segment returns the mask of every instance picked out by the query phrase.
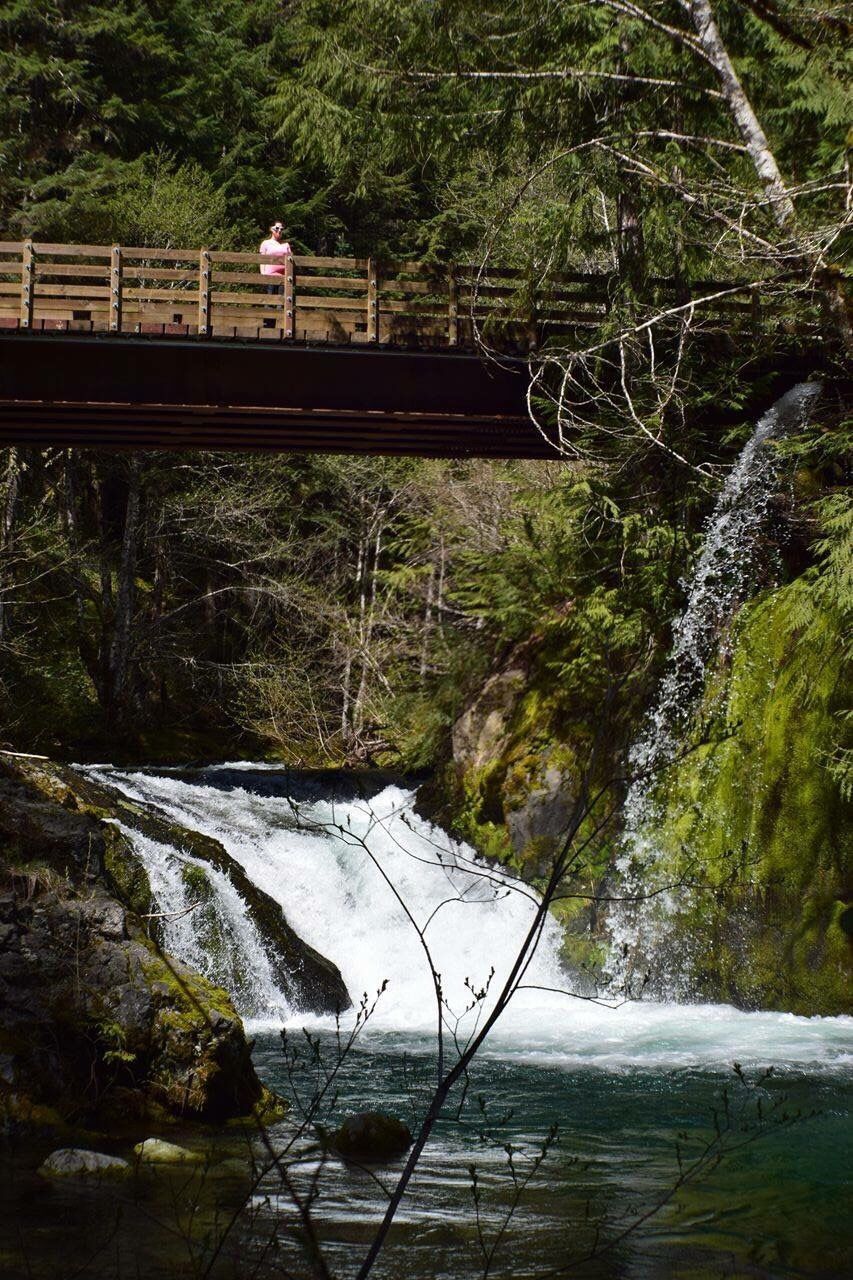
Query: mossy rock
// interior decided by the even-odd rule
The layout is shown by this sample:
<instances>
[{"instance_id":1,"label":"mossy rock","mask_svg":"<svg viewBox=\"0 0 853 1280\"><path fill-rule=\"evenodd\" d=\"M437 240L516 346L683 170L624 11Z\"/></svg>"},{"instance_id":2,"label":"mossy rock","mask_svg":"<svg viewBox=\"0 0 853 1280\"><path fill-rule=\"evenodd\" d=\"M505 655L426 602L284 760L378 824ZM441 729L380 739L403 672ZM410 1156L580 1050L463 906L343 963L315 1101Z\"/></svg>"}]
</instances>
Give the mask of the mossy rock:
<instances>
[{"instance_id":1,"label":"mossy rock","mask_svg":"<svg viewBox=\"0 0 853 1280\"><path fill-rule=\"evenodd\" d=\"M200 1153L157 1137L151 1137L137 1144L134 1148L134 1154L140 1164L171 1165L200 1164L204 1162L204 1156Z\"/></svg>"},{"instance_id":2,"label":"mossy rock","mask_svg":"<svg viewBox=\"0 0 853 1280\"><path fill-rule=\"evenodd\" d=\"M114 828L108 828L104 858L104 868L107 882L118 899L130 910L142 918L151 912L153 899L149 880L145 867L135 854L130 843L122 833Z\"/></svg>"},{"instance_id":3,"label":"mossy rock","mask_svg":"<svg viewBox=\"0 0 853 1280\"><path fill-rule=\"evenodd\" d=\"M236 1117L228 1121L229 1127L246 1129L252 1131L269 1128L283 1121L287 1116L291 1108L290 1102L263 1085L261 1096L252 1109L250 1114Z\"/></svg>"},{"instance_id":4,"label":"mossy rock","mask_svg":"<svg viewBox=\"0 0 853 1280\"><path fill-rule=\"evenodd\" d=\"M0 1114L5 1131L97 1123L100 1117L160 1121L165 1115L219 1121L251 1111L265 1096L253 1068L242 1025L226 993L161 952L137 918L110 893L115 878L133 865L116 829L69 805L61 787L48 798L41 788L0 769L0 788L5 790L4 820L11 825L20 816L15 854L30 868L43 866L40 855L47 847L49 873L19 875L6 862L7 891L0 893L0 1009L4 1010L0 1038L3 1073L0 1089Z\"/></svg>"},{"instance_id":5,"label":"mossy rock","mask_svg":"<svg viewBox=\"0 0 853 1280\"><path fill-rule=\"evenodd\" d=\"M147 956L143 962L145 978L153 997L154 1011L147 1064L148 1090L171 1113L219 1121L234 1115L249 1115L264 1093L251 1065L251 1056L240 1022L227 993L157 949L147 941Z\"/></svg>"},{"instance_id":6,"label":"mossy rock","mask_svg":"<svg viewBox=\"0 0 853 1280\"><path fill-rule=\"evenodd\" d=\"M213 894L209 878L203 867L187 862L181 867L181 877L186 888L196 902L205 903L209 902Z\"/></svg>"},{"instance_id":7,"label":"mossy rock","mask_svg":"<svg viewBox=\"0 0 853 1280\"><path fill-rule=\"evenodd\" d=\"M838 713L846 698L837 667L811 646L799 643L797 582L762 597L743 610L737 625L729 670L709 679L709 691L732 730L722 742L701 747L681 761L658 795L662 818L655 835L665 873L675 880L699 867L706 887L673 922L673 948L688 938L693 961L693 992L702 998L729 1001L745 1008L778 1008L809 1015L852 1012L853 945L842 924L853 880L850 810L828 768L838 731Z\"/></svg>"},{"instance_id":8,"label":"mossy rock","mask_svg":"<svg viewBox=\"0 0 853 1280\"><path fill-rule=\"evenodd\" d=\"M346 1159L359 1163L380 1163L399 1158L412 1144L412 1135L407 1125L395 1117L379 1112L363 1112L347 1117L331 1136L330 1143L333 1149Z\"/></svg>"}]
</instances>

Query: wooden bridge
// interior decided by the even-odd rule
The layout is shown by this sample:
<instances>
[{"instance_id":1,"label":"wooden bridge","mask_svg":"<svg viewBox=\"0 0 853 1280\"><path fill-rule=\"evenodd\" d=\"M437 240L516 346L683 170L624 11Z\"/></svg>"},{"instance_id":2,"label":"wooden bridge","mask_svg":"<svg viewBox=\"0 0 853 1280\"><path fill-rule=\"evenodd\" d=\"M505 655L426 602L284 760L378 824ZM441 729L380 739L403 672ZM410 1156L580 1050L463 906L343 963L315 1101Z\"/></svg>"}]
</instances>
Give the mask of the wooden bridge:
<instances>
[{"instance_id":1,"label":"wooden bridge","mask_svg":"<svg viewBox=\"0 0 853 1280\"><path fill-rule=\"evenodd\" d=\"M554 457L552 446L527 420L527 352L554 334L597 330L612 308L613 277L594 273L549 275L546 288L535 290L522 271L490 267L486 276L473 267L435 268L417 262L294 255L281 259L282 276L260 275L259 267L276 261L256 253L187 249L1 241L0 246L0 443L149 447L261 448L455 455ZM764 320L756 291L735 284L702 314L702 325L713 331L752 330ZM674 281L650 280L656 306L678 306L685 298ZM505 353L500 363L484 362L475 352L476 331Z\"/></svg>"}]
</instances>

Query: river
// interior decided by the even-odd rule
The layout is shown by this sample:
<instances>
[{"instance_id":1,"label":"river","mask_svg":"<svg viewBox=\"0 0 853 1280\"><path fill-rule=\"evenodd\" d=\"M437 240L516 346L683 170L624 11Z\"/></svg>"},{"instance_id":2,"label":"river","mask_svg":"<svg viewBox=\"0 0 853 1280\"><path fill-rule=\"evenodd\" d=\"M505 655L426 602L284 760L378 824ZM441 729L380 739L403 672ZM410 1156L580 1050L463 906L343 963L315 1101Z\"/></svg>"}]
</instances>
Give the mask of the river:
<instances>
[{"instance_id":1,"label":"river","mask_svg":"<svg viewBox=\"0 0 853 1280\"><path fill-rule=\"evenodd\" d=\"M662 1001L590 1001L560 966L557 923L549 923L525 983L474 1062L464 1105L438 1125L413 1181L375 1275L413 1280L477 1276L491 1252L488 1274L521 1278L563 1273L598 1277L843 1275L851 1259L845 1197L853 1087L853 1021ZM465 1016L471 989L483 989L494 966L487 1006L535 910L529 894L416 815L410 791L340 776L325 783L261 766L228 766L193 772L94 770L104 781L221 841L254 882L279 901L300 936L337 963L356 1003L387 986L338 1075L329 1124L352 1111L379 1109L399 1115L415 1129L434 1075L436 1008L429 965L414 925L420 926L442 980L448 1018L462 1038L481 1006ZM311 1093L318 1059L336 1064L334 1021L294 1010L258 961L249 925L241 931L233 900L223 903L243 980L235 996L253 1037L259 1073L284 1095ZM290 1173L298 1190L319 1174L313 1218L335 1274L353 1275L374 1231L395 1167L368 1174L305 1149ZM262 1178L224 1253L247 1274L305 1274L290 1196L273 1170ZM166 910L179 904L181 851L135 838ZM166 945L198 963L200 949L193 912L177 921ZM280 1028L299 1054L289 1070ZM554 1139L540 1165L535 1161L553 1125ZM287 1123L272 1134L275 1142L289 1141ZM699 1157L699 1176L679 1180ZM472 1166L481 1198L475 1208Z\"/></svg>"}]
</instances>

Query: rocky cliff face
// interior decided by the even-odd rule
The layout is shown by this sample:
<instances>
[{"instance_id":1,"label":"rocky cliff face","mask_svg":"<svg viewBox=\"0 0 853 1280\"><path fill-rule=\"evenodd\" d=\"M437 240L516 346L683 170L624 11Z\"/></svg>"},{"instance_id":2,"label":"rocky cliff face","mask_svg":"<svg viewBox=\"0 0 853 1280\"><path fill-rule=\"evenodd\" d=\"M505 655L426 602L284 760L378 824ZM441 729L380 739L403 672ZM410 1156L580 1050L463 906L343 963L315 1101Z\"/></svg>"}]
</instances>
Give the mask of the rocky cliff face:
<instances>
[{"instance_id":1,"label":"rocky cliff face","mask_svg":"<svg viewBox=\"0 0 853 1280\"><path fill-rule=\"evenodd\" d=\"M127 1121L179 1115L216 1121L247 1113L263 1101L264 1091L254 1072L241 1023L227 996L159 950L140 918L120 897L108 868L129 859L121 834L112 826L80 811L73 793L53 771L6 758L0 764L0 1119L8 1126L27 1121L88 1123L113 1114Z\"/></svg>"},{"instance_id":2,"label":"rocky cliff face","mask_svg":"<svg viewBox=\"0 0 853 1280\"><path fill-rule=\"evenodd\" d=\"M666 931L668 955L655 961L664 986L679 969L676 987L693 998L812 1014L849 1013L853 946L853 865L848 804L832 768L849 693L838 670L843 637L836 618L820 619L823 648L816 647L801 627L801 584L796 581L747 605L732 623L725 656L709 676L701 716L714 718L723 731L720 742L693 750L670 771L661 789L654 843L659 848L665 881L685 885ZM487 855L509 863L534 882L543 872L568 821L589 736L562 704L553 673L558 665L532 642L517 648L494 673L454 726L452 760L425 807ZM592 969L604 954L606 906L577 900L560 904L567 961L577 969ZM570 890L606 897L610 856L618 847L617 828Z\"/></svg>"},{"instance_id":3,"label":"rocky cliff face","mask_svg":"<svg viewBox=\"0 0 853 1280\"><path fill-rule=\"evenodd\" d=\"M452 763L449 771L450 811L458 830L485 852L517 866L533 876L544 869L570 819L576 792L575 754L557 726L558 691L550 697L541 673L539 646L535 640L515 648L457 720L452 731Z\"/></svg>"}]
</instances>

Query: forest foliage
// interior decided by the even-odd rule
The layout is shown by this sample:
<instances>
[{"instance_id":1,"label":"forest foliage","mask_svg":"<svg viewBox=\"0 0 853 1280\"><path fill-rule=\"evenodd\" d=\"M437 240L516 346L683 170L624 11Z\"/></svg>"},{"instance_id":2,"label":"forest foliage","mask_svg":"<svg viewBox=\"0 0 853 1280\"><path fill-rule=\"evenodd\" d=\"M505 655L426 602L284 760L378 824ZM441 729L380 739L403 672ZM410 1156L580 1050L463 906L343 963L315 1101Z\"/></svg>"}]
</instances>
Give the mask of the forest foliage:
<instances>
[{"instance_id":1,"label":"forest foliage","mask_svg":"<svg viewBox=\"0 0 853 1280\"><path fill-rule=\"evenodd\" d=\"M0 700L5 742L34 749L184 757L268 749L295 763L378 760L422 767L441 757L453 719L488 670L517 642L537 635L569 702L592 713L614 677L626 684L625 737L658 666L702 525L720 480L757 411L784 381L786 362L828 378L822 421L794 465L810 475L812 512L792 501L792 535L777 574L796 577L821 553L822 518L841 519L843 463L825 450L839 413L833 315L849 223L849 27L840 9L810 0L717 0L713 12L797 212L781 223L688 17L694 4L512 0L498 8L465 0L215 0L202 10L182 0L14 0L0 4L0 217L10 237L253 248L271 219L282 218L297 251L418 255L428 260L509 261L537 284L559 270L605 270L613 280L611 319L581 361L559 341L541 352L540 412L570 425L572 447L552 464L231 455L128 455L19 448L6 453L0 483ZM692 286L721 273L803 296L803 316L812 320L816 280L830 296L820 354L788 332L700 346L682 325L651 341L639 295L663 274ZM558 401L549 388L556 368L571 392Z\"/></svg>"}]
</instances>

